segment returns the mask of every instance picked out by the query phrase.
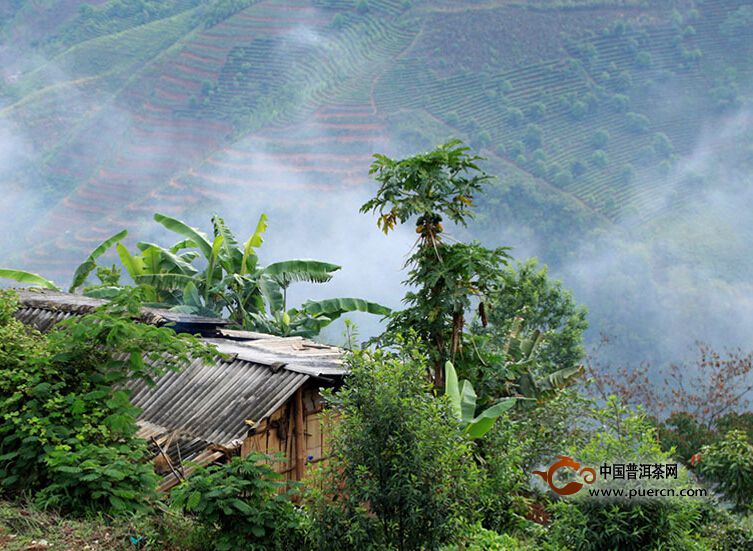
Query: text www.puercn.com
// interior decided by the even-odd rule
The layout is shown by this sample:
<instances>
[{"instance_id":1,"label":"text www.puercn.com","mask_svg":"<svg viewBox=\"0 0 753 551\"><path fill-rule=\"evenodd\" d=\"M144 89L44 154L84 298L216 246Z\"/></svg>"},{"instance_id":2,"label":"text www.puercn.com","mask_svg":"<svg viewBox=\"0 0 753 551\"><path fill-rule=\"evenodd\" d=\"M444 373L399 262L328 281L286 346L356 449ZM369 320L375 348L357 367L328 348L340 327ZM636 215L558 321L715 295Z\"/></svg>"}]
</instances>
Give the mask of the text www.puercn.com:
<instances>
[{"instance_id":1,"label":"text www.puercn.com","mask_svg":"<svg viewBox=\"0 0 753 551\"><path fill-rule=\"evenodd\" d=\"M634 498L653 497L673 497L677 496L684 497L706 497L708 493L706 488L688 488L677 491L672 488L632 488L628 489L620 488L588 488L589 496L596 497L624 497L630 499Z\"/></svg>"}]
</instances>

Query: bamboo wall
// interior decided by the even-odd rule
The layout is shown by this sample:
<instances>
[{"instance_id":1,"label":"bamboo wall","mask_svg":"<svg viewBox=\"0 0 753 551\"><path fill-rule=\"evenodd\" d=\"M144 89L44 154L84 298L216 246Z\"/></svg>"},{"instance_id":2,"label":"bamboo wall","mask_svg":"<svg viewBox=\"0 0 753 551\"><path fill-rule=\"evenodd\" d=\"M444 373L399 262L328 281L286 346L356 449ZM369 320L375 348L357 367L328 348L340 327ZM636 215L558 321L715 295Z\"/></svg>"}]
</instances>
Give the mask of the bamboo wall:
<instances>
[{"instance_id":1,"label":"bamboo wall","mask_svg":"<svg viewBox=\"0 0 753 551\"><path fill-rule=\"evenodd\" d=\"M245 456L253 452L282 455L284 460L273 464L274 469L285 476L285 480L299 480L305 477L309 469L327 458L329 446L327 430L323 425L322 400L318 388L299 389L298 393L268 418L260 424L253 435L246 437L242 444L241 455ZM302 406L302 414L300 418L297 406L299 402ZM300 448L297 435L303 434ZM297 422L301 417L302 421L300 428Z\"/></svg>"}]
</instances>

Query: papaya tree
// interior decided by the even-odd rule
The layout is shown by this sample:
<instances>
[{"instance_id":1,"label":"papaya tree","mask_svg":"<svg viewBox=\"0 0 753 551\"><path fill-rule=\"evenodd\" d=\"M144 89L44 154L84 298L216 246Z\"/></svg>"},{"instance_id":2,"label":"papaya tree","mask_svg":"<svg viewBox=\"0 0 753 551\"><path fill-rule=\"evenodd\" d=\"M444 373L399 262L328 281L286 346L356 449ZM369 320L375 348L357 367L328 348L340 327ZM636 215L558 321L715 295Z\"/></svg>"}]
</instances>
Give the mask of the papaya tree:
<instances>
[{"instance_id":1,"label":"papaya tree","mask_svg":"<svg viewBox=\"0 0 753 551\"><path fill-rule=\"evenodd\" d=\"M509 259L506 246L489 250L478 243L448 243L444 238L443 221L447 220L465 226L472 215L474 197L491 178L476 165L481 158L474 155L459 140L452 140L427 153L415 155L401 160L396 160L376 154L370 172L380 185L375 196L361 207L361 211L378 213L377 225L386 235L399 224L415 219L415 231L419 234L418 245L407 261L408 277L405 283L412 288L403 299L406 308L393 314L381 339L383 343L412 329L428 346L428 352L433 368L432 377L437 388L442 388L445 361L454 359L462 347L466 315L475 304L481 317L485 321L485 303L492 292L496 275Z\"/></svg>"},{"instance_id":2,"label":"papaya tree","mask_svg":"<svg viewBox=\"0 0 753 551\"><path fill-rule=\"evenodd\" d=\"M510 258L507 247L488 248L476 243L450 242L443 227L445 220L465 227L472 217L475 196L491 178L477 164L483 159L473 154L460 141L452 140L430 152L398 160L377 154L370 170L379 185L375 196L361 207L362 212L378 213L377 226L387 234L398 225L413 220L419 237L414 251L407 260L408 276L405 282L412 288L403 298L404 308L391 314L385 333L377 340L382 344L390 344L399 335L414 331L425 345L433 368L431 376L437 389L444 388L445 365L448 360L467 378L477 384L479 406L489 407L504 396L525 396L538 399L571 382L582 373L581 367L567 361L577 357L578 348L573 344L571 354L562 361L549 362L543 371L538 365L542 351L550 351L551 347L541 345L551 336L549 329L557 329L562 317L575 314L572 306L558 317L552 313L551 320L541 310L561 301L557 293L547 302L537 305L511 283L507 266ZM486 330L490 318L499 322L494 331ZM579 324L573 331L574 338L579 339L583 328ZM476 311L474 323L469 325L465 319ZM535 318L526 324L526 316L534 314ZM482 328L470 330L468 325Z\"/></svg>"}]
</instances>

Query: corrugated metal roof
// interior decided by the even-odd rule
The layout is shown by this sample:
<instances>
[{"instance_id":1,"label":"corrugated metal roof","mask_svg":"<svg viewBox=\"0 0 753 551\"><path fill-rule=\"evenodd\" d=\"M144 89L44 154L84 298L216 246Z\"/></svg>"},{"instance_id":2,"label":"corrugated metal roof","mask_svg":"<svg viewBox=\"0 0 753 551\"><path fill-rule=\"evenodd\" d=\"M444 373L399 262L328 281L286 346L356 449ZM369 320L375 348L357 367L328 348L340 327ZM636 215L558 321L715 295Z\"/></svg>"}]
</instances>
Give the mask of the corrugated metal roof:
<instances>
[{"instance_id":1,"label":"corrugated metal roof","mask_svg":"<svg viewBox=\"0 0 753 551\"><path fill-rule=\"evenodd\" d=\"M27 290L17 290L22 307L15 316L25 323L32 324L42 331L48 330L57 322L75 315L84 315L107 303L107 301L88 297L44 289L31 289ZM164 309L144 307L141 311L141 321L155 325L164 325L169 323L176 326L176 330L214 336L219 335L219 327L229 324L225 319L191 315Z\"/></svg>"},{"instance_id":2,"label":"corrugated metal roof","mask_svg":"<svg viewBox=\"0 0 753 551\"><path fill-rule=\"evenodd\" d=\"M341 376L347 370L342 366L340 349L307 341L299 337L286 338L250 332L218 329L219 334L227 334L226 338L205 338L227 357L210 364L197 359L179 372L167 372L152 388L140 381L131 385L133 404L143 410L139 417L140 435L146 439L176 435L192 455L210 443L226 445L244 436L249 428L274 412L288 400L292 394L312 377L324 378ZM20 291L19 295L21 306L15 315L21 321L46 331L60 320L90 312L105 301L57 292ZM145 322L160 324L164 322L163 311L145 308ZM207 319L182 315L188 324L200 324ZM209 318L209 324L217 321Z\"/></svg>"},{"instance_id":3,"label":"corrugated metal roof","mask_svg":"<svg viewBox=\"0 0 753 551\"><path fill-rule=\"evenodd\" d=\"M152 424L211 442L225 445L244 436L250 427L247 420L255 424L273 413L299 388L310 378L306 375L282 369L275 371L270 367L241 360L227 361L221 360L209 365L197 359L179 372L169 372L159 379L155 387L150 387L140 381L132 385L132 403L143 410L139 418Z\"/></svg>"},{"instance_id":4,"label":"corrugated metal roof","mask_svg":"<svg viewBox=\"0 0 753 551\"><path fill-rule=\"evenodd\" d=\"M277 365L291 371L295 371L316 377L341 376L345 374L347 370L342 363L342 350L337 348L310 342L298 337L281 338L277 337L244 341L211 338L205 340L215 345L220 352L246 361L271 365Z\"/></svg>"}]
</instances>

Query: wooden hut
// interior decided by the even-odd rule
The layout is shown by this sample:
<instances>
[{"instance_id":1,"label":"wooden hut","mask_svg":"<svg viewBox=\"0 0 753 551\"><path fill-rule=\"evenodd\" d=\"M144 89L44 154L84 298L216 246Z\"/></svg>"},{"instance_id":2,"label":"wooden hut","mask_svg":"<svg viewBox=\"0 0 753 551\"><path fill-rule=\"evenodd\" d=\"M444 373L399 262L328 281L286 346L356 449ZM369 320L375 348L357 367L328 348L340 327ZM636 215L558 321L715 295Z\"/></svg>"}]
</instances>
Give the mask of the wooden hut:
<instances>
[{"instance_id":1,"label":"wooden hut","mask_svg":"<svg viewBox=\"0 0 753 551\"><path fill-rule=\"evenodd\" d=\"M202 465L224 461L234 455L255 452L282 454L286 460L273 464L288 480L303 480L307 466L327 458L327 433L321 428L322 404L320 388L339 386L346 371L342 363L342 350L298 337L280 337L258 333L226 329L225 320L180 314L166 310L144 308L140 321L157 325L171 324L178 331L197 334L224 355L211 364L197 359L178 372L167 372L153 387L139 381L131 385L133 404L141 409L138 434L151 444L157 471L164 475L160 490L167 491L191 472L186 463ZM20 306L15 315L21 321L46 332L62 319L89 313L106 301L64 293L36 289L19 291Z\"/></svg>"}]
</instances>

